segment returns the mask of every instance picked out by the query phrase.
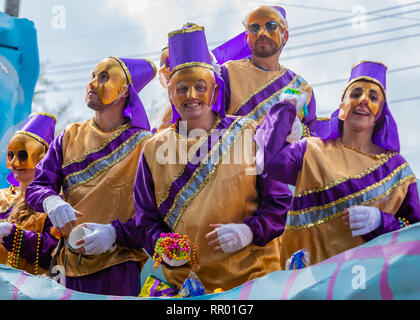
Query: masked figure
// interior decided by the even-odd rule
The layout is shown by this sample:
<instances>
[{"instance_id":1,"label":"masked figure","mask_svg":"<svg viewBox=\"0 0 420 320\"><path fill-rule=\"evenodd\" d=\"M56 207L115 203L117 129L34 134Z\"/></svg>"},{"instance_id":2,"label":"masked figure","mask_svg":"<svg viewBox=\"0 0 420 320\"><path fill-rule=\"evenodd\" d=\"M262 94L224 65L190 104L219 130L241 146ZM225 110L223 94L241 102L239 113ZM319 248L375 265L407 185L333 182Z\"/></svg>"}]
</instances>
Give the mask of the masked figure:
<instances>
[{"instance_id":1,"label":"masked figure","mask_svg":"<svg viewBox=\"0 0 420 320\"><path fill-rule=\"evenodd\" d=\"M227 114L247 116L261 123L270 107L283 100L289 95L293 95L298 99L296 123L292 136L294 140L315 134L316 114L316 101L311 87L303 78L284 66L279 64L279 58L283 48L287 43L289 35L285 9L280 7L272 6L261 6L248 13L243 21L246 31L211 51L221 66L221 75L226 85L226 102Z\"/></svg>"},{"instance_id":2,"label":"masked figure","mask_svg":"<svg viewBox=\"0 0 420 320\"><path fill-rule=\"evenodd\" d=\"M227 291L247 281L280 269L279 258L280 245L278 236L283 232L284 220L291 198L288 188L283 184L261 179L256 173L255 162L255 145L252 139L257 123L251 119L244 117L226 116L223 98L223 81L216 72L212 64L205 37L204 28L195 24L187 24L182 28L169 33L170 76L168 84L168 95L173 107L174 122L171 126L158 132L146 144L139 164L134 191L134 197L139 238L150 255L154 254L156 243L163 233L174 232L187 237L197 246L197 262L199 266L196 273L208 291L212 291L220 287ZM163 273L169 283L179 288L192 269L190 264L181 265L168 261L163 266Z\"/></svg>"},{"instance_id":3,"label":"masked figure","mask_svg":"<svg viewBox=\"0 0 420 320\"><path fill-rule=\"evenodd\" d=\"M0 190L0 236L2 240L0 247L0 263L35 274L47 274L51 259L51 255L56 246L58 241L50 232L52 225L50 220L45 213L36 211L29 207L25 200L25 195L27 187L34 177L35 168L47 151L53 139L56 119L53 115L45 113L32 113L20 129L14 134L9 143L7 151L7 168L12 170L9 180L14 183L7 189Z\"/></svg>"},{"instance_id":4,"label":"masked figure","mask_svg":"<svg viewBox=\"0 0 420 320\"><path fill-rule=\"evenodd\" d=\"M293 259L295 253L304 248L310 259L310 264L315 264L344 251L362 244L382 234L399 229L420 220L420 208L415 176L405 159L399 154L400 146L396 124L387 105L386 92L386 67L380 63L363 60L352 68L349 81L344 91L340 108L333 113L328 130L329 134L322 138L312 137L291 144L284 142L296 113L295 107L288 102L280 103L272 107L263 123L261 134L256 136L256 140L264 146L264 160L258 160L259 165L263 165L267 175L273 178L296 186L291 208L287 216L287 222L283 236L282 256L282 266L286 266L288 259Z\"/></svg>"},{"instance_id":5,"label":"masked figure","mask_svg":"<svg viewBox=\"0 0 420 320\"><path fill-rule=\"evenodd\" d=\"M37 210L46 212L54 225L61 234L60 244L56 256L56 263L65 267L65 284L68 288L84 292L113 295L137 295L140 290L140 275L142 267L148 256L140 249L128 249L125 244L117 242L117 236L123 225L133 223L134 209L132 198L134 179L143 144L151 135L148 119L138 94L156 75L156 69L153 63L145 59L130 59L110 57L99 62L92 72L92 78L87 87L85 100L88 107L95 111L95 116L88 120L69 125L54 139L48 152L35 170L35 179L28 188L26 198L30 206ZM73 227L81 224L90 230L90 234L84 236L80 243L71 245L68 237ZM63 199L57 195L63 189Z\"/></svg>"}]
</instances>

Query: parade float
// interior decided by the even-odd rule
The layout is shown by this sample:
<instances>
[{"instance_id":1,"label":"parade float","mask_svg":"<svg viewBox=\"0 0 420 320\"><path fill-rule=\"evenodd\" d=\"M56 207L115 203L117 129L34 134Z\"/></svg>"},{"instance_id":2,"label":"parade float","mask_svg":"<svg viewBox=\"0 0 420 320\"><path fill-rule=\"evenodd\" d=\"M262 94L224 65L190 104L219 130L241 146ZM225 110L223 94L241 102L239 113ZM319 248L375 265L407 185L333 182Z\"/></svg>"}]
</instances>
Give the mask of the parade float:
<instances>
[{"instance_id":1,"label":"parade float","mask_svg":"<svg viewBox=\"0 0 420 320\"><path fill-rule=\"evenodd\" d=\"M420 299L420 278L416 276L420 261L420 222L378 237L358 247L346 251L317 264L301 268L274 272L263 277L254 279L228 291L208 292L190 297L175 294L171 296L165 295L130 297L98 295L69 290L57 282L57 278L33 275L6 265L0 265L0 299L5 300L139 300L148 299L157 300L161 299L206 300L286 300L290 299L315 300L337 300L360 299L374 300L403 299ZM14 131L31 112L31 103L39 69L39 62L35 28L32 22L26 19L12 18L0 12L0 146L2 151L0 158L0 187L7 187L7 177L9 173L6 168L5 151L9 140ZM154 261L152 256L143 269L141 280L143 287L150 278L152 287L158 282L156 288L161 284L165 291L169 285L165 283L161 272L153 268ZM166 242L158 245L158 254L155 258L158 267L163 258L163 254L173 245L173 236L168 235ZM185 258L182 249L184 244L188 245L186 238L186 242L178 241L176 260Z\"/></svg>"},{"instance_id":2,"label":"parade float","mask_svg":"<svg viewBox=\"0 0 420 320\"><path fill-rule=\"evenodd\" d=\"M34 94L34 90L39 74L39 62L37 38L36 30L32 21L22 18L14 18L0 11L0 118L0 188L5 188L9 186L7 178L11 171L6 168L6 154L7 146L13 134L23 123L27 118L31 112L32 99Z\"/></svg>"},{"instance_id":3,"label":"parade float","mask_svg":"<svg viewBox=\"0 0 420 320\"><path fill-rule=\"evenodd\" d=\"M278 271L250 281L228 291L217 293L211 293L193 297L147 297L133 297L111 296L91 294L70 290L59 284L53 279L43 276L35 276L5 265L0 265L0 299L5 300L135 300L143 299L206 300L338 300L358 299L363 300L416 300L420 298L420 278L415 276L420 265L420 223L416 223L403 229L380 236L358 247L346 251L320 263L301 269ZM150 271L150 268L145 268L144 272Z\"/></svg>"}]
</instances>

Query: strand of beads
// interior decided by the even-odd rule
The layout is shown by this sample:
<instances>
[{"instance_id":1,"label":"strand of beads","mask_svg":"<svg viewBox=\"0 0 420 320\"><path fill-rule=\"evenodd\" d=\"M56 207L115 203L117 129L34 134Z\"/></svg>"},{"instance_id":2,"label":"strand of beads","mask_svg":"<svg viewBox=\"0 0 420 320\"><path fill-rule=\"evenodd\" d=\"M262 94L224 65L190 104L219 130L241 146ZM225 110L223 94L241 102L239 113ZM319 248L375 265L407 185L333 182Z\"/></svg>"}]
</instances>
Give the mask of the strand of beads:
<instances>
[{"instance_id":1,"label":"strand of beads","mask_svg":"<svg viewBox=\"0 0 420 320\"><path fill-rule=\"evenodd\" d=\"M304 137L309 137L311 136L308 126L303 123L302 124L301 122L303 131L302 135L302 139Z\"/></svg>"},{"instance_id":2,"label":"strand of beads","mask_svg":"<svg viewBox=\"0 0 420 320\"><path fill-rule=\"evenodd\" d=\"M21 244L23 236L23 228L21 225L20 227L16 225L16 228L12 247L12 251L8 253L8 265L15 268L18 268L19 260L19 255L21 247Z\"/></svg>"},{"instance_id":3,"label":"strand of beads","mask_svg":"<svg viewBox=\"0 0 420 320\"><path fill-rule=\"evenodd\" d=\"M170 259L177 260L188 260L192 264L194 268L197 268L196 248L194 244L190 241L187 235L182 236L176 233L161 233L159 238L156 243L153 258L155 262L154 268L158 267L162 261L162 256L163 254Z\"/></svg>"},{"instance_id":4,"label":"strand of beads","mask_svg":"<svg viewBox=\"0 0 420 320\"><path fill-rule=\"evenodd\" d=\"M197 270L198 269L197 256L197 248L195 244L191 242L191 245L192 249L191 253L189 257L189 261L192 266L193 270Z\"/></svg>"},{"instance_id":5,"label":"strand of beads","mask_svg":"<svg viewBox=\"0 0 420 320\"><path fill-rule=\"evenodd\" d=\"M398 218L398 219L400 223L401 228L404 228L409 226L410 224L408 220L404 218Z\"/></svg>"},{"instance_id":6,"label":"strand of beads","mask_svg":"<svg viewBox=\"0 0 420 320\"><path fill-rule=\"evenodd\" d=\"M40 233L37 233L37 238L36 251L36 255L34 265L34 275L37 275L39 271L39 260L40 242Z\"/></svg>"}]
</instances>

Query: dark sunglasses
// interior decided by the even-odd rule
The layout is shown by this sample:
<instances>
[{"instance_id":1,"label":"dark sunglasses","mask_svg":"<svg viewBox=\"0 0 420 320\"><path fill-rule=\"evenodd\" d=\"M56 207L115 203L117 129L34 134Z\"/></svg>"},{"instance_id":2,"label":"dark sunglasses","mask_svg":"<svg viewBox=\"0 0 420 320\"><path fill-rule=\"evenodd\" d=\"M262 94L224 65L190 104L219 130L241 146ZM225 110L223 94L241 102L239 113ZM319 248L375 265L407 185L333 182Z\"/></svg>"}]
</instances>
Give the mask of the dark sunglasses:
<instances>
[{"instance_id":1,"label":"dark sunglasses","mask_svg":"<svg viewBox=\"0 0 420 320\"><path fill-rule=\"evenodd\" d=\"M28 154L25 150L21 150L17 152L17 157L20 162L26 161L28 158ZM7 154L8 160L11 161L12 161L15 155L13 151L9 151Z\"/></svg>"},{"instance_id":2,"label":"dark sunglasses","mask_svg":"<svg viewBox=\"0 0 420 320\"><path fill-rule=\"evenodd\" d=\"M265 28L268 32L272 32L276 30L278 26L278 23L275 21L271 20L267 22L266 22L264 26ZM254 24L250 24L247 28L249 32L255 34L259 32L262 27L262 26L257 23L252 23Z\"/></svg>"}]
</instances>

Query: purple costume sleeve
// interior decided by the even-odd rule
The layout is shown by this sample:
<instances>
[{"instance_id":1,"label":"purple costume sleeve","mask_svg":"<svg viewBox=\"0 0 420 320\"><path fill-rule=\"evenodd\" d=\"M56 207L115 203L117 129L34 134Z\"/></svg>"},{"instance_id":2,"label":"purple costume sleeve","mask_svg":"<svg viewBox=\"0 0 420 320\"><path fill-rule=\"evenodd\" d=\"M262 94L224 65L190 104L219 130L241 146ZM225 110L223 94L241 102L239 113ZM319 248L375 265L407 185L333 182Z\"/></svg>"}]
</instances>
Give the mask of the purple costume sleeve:
<instances>
[{"instance_id":1,"label":"purple costume sleeve","mask_svg":"<svg viewBox=\"0 0 420 320\"><path fill-rule=\"evenodd\" d=\"M47 197L53 195L59 195L63 181L62 170L61 170L63 161L62 154L62 142L64 131L54 139L45 155L38 164L35 169L35 175L33 180L28 187L25 195L25 199L29 206L39 212L44 212L42 201Z\"/></svg>"},{"instance_id":2,"label":"purple costume sleeve","mask_svg":"<svg viewBox=\"0 0 420 320\"><path fill-rule=\"evenodd\" d=\"M253 244L260 246L264 246L270 241L283 233L287 215L291 201L292 195L287 185L281 183L275 180L259 175L257 178L257 188L260 200L258 208L252 216L245 219L243 222L249 226L253 233Z\"/></svg>"},{"instance_id":3,"label":"purple costume sleeve","mask_svg":"<svg viewBox=\"0 0 420 320\"><path fill-rule=\"evenodd\" d=\"M166 233L171 232L167 225L164 222L158 211L155 197L154 182L145 158L142 153L140 160L134 185L134 191L133 196L136 214L136 218L135 219L138 230L138 240L142 245L144 249L148 252L150 256L153 256L155 244L161 233Z\"/></svg>"},{"instance_id":4,"label":"purple costume sleeve","mask_svg":"<svg viewBox=\"0 0 420 320\"><path fill-rule=\"evenodd\" d=\"M49 233L52 225L48 217L47 218L44 225L43 231L40 235L39 250L39 265L45 269L48 269L50 264L52 252L56 247L59 241ZM34 262L36 257L36 252L38 237L37 233L33 231L23 230L23 234L20 252L20 256L31 262ZM2 244L8 251L12 250L14 236L16 231L16 225L12 223L12 230L10 234L2 239Z\"/></svg>"},{"instance_id":5,"label":"purple costume sleeve","mask_svg":"<svg viewBox=\"0 0 420 320\"><path fill-rule=\"evenodd\" d=\"M111 226L112 225L116 231L116 240L117 244L123 247L141 249L143 246L138 235L139 230L137 226L135 216L126 222L122 222L118 219L111 222Z\"/></svg>"},{"instance_id":6,"label":"purple costume sleeve","mask_svg":"<svg viewBox=\"0 0 420 320\"><path fill-rule=\"evenodd\" d=\"M229 109L230 105L230 94L231 96L230 85L229 76L227 67L223 65L221 65L221 77L223 80L225 84L225 107L226 111Z\"/></svg>"},{"instance_id":7,"label":"purple costume sleeve","mask_svg":"<svg viewBox=\"0 0 420 320\"><path fill-rule=\"evenodd\" d=\"M368 241L383 234L397 230L401 229L401 225L398 218L405 218L411 224L415 223L420 221L420 208L418 191L416 183L411 183L409 187L405 198L401 206L395 216L389 213L381 211L382 219L382 223L380 227L373 231L363 236L364 239Z\"/></svg>"},{"instance_id":8,"label":"purple costume sleeve","mask_svg":"<svg viewBox=\"0 0 420 320\"><path fill-rule=\"evenodd\" d=\"M296 115L296 109L290 102L279 102L271 107L268 112L261 125L257 129L255 136L255 140L259 149L264 151L260 153L257 151L257 165L262 172L263 178L268 178L276 180L286 184L295 185L298 174L302 167L303 159L306 149L306 140L305 138L290 144L286 141L286 137L290 134L292 125Z\"/></svg>"}]
</instances>

